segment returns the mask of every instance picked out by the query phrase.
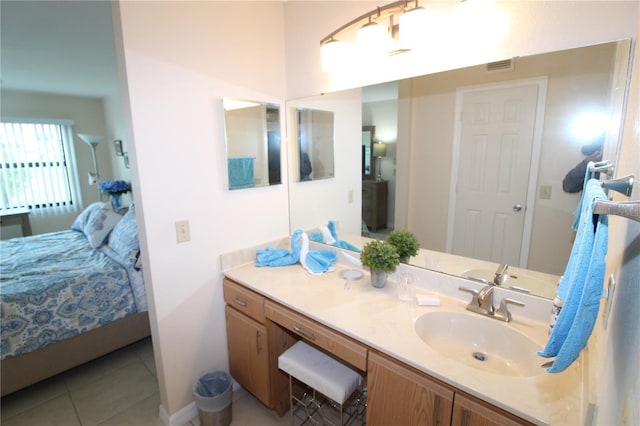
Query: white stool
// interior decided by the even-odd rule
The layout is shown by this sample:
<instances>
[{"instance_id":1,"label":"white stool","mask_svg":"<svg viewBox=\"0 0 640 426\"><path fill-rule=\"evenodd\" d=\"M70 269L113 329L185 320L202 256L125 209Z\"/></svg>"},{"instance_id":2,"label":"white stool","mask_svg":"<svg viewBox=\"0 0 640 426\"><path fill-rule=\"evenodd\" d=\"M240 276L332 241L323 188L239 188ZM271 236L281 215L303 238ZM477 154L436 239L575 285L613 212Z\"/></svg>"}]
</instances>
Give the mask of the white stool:
<instances>
[{"instance_id":1,"label":"white stool","mask_svg":"<svg viewBox=\"0 0 640 426\"><path fill-rule=\"evenodd\" d=\"M289 382L291 413L291 422L294 423L294 402L305 408L306 413L305 420L309 419L313 420L312 415L319 410L321 405L316 397L316 391L320 393L334 402L339 413L340 425L343 425L344 403L362 383L362 377L356 372L332 358L302 341L299 341L278 357L278 367L289 375ZM292 377L313 389L313 395L310 401L304 401L294 396L292 384ZM320 412L324 422L332 423L328 419L324 418ZM308 408L311 404L314 408L312 413Z\"/></svg>"}]
</instances>

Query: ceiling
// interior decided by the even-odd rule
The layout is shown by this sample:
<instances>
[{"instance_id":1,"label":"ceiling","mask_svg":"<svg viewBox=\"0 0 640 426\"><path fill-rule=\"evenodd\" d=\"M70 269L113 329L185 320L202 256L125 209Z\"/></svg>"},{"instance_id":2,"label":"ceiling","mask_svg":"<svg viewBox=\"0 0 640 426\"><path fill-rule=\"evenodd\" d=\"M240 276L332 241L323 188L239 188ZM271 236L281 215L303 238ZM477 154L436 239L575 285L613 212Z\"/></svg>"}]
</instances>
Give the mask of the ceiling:
<instances>
[{"instance_id":1,"label":"ceiling","mask_svg":"<svg viewBox=\"0 0 640 426\"><path fill-rule=\"evenodd\" d=\"M101 98L119 90L110 2L98 0L88 1L49 1L1 0L0 5L0 76L2 89L39 92Z\"/></svg>"}]
</instances>

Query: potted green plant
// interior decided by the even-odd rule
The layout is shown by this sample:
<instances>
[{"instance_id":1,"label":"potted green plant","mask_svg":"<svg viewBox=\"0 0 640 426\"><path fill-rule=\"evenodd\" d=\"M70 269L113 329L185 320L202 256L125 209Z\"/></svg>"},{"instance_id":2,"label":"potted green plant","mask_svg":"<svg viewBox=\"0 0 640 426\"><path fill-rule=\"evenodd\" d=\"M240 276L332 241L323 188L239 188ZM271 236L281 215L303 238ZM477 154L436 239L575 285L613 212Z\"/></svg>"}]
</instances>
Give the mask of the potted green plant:
<instances>
[{"instance_id":1,"label":"potted green plant","mask_svg":"<svg viewBox=\"0 0 640 426\"><path fill-rule=\"evenodd\" d=\"M400 262L398 253L395 246L385 241L377 240L373 240L364 245L360 254L360 259L363 266L370 268L371 274L371 282L374 287L380 288L386 286L387 274L394 271Z\"/></svg>"},{"instance_id":2,"label":"potted green plant","mask_svg":"<svg viewBox=\"0 0 640 426\"><path fill-rule=\"evenodd\" d=\"M400 230L392 230L386 239L387 242L396 247L401 263L407 263L410 257L414 256L418 253L419 247L419 243L414 234L408 231Z\"/></svg>"}]
</instances>

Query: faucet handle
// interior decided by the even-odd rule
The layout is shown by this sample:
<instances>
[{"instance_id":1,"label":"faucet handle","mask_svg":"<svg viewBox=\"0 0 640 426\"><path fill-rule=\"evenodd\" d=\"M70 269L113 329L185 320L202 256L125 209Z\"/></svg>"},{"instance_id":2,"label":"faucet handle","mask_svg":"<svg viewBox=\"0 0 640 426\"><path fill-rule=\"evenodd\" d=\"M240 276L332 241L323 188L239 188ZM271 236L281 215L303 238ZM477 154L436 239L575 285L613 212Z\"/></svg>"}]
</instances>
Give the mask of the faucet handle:
<instances>
[{"instance_id":1,"label":"faucet handle","mask_svg":"<svg viewBox=\"0 0 640 426\"><path fill-rule=\"evenodd\" d=\"M511 322L511 314L508 309L508 304L513 304L522 307L526 305L522 302L509 298L503 298L500 303L499 307L495 314L498 317L502 319L506 322Z\"/></svg>"},{"instance_id":2,"label":"faucet handle","mask_svg":"<svg viewBox=\"0 0 640 426\"><path fill-rule=\"evenodd\" d=\"M459 290L467 292L472 294L474 296L469 304L469 305L473 305L479 307L480 305L478 297L479 295L479 290L474 289L462 286L459 286Z\"/></svg>"}]
</instances>

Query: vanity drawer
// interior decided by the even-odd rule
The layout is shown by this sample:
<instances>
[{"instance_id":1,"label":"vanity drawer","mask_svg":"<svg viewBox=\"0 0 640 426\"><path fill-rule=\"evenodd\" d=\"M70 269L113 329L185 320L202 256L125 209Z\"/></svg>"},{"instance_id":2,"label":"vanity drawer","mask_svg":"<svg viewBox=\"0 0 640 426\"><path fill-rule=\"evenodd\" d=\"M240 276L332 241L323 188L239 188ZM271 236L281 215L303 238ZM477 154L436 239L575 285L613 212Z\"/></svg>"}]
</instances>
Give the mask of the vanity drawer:
<instances>
[{"instance_id":1,"label":"vanity drawer","mask_svg":"<svg viewBox=\"0 0 640 426\"><path fill-rule=\"evenodd\" d=\"M332 354L336 357L348 363L362 371L366 371L367 365L367 348L327 327L284 307L270 301L266 299L265 304L265 315L273 322L291 331L299 336Z\"/></svg>"},{"instance_id":2,"label":"vanity drawer","mask_svg":"<svg viewBox=\"0 0 640 426\"><path fill-rule=\"evenodd\" d=\"M259 322L265 324L264 297L224 277L223 283L224 301L230 306Z\"/></svg>"}]
</instances>

